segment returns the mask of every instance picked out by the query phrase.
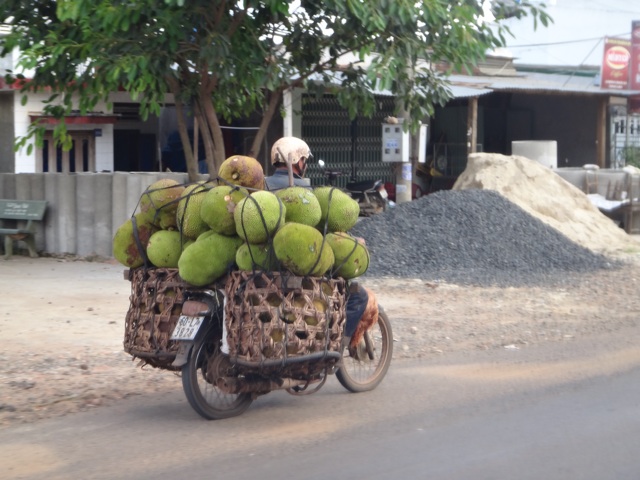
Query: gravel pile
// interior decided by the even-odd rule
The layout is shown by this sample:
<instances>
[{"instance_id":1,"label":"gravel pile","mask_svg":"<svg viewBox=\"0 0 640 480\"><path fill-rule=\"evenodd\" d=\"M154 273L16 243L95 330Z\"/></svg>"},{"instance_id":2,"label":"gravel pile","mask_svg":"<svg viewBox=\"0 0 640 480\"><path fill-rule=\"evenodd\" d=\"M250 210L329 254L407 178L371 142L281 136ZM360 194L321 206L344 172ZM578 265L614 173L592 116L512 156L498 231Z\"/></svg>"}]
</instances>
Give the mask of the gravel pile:
<instances>
[{"instance_id":1,"label":"gravel pile","mask_svg":"<svg viewBox=\"0 0 640 480\"><path fill-rule=\"evenodd\" d=\"M496 192L489 190L440 191L411 202L398 205L383 214L361 220L349 233L365 238L371 255L371 263L366 277L404 277L466 285L489 286L523 286L563 284L577 279L576 274L619 267L618 263L578 245L554 229L548 226Z\"/></svg>"}]
</instances>

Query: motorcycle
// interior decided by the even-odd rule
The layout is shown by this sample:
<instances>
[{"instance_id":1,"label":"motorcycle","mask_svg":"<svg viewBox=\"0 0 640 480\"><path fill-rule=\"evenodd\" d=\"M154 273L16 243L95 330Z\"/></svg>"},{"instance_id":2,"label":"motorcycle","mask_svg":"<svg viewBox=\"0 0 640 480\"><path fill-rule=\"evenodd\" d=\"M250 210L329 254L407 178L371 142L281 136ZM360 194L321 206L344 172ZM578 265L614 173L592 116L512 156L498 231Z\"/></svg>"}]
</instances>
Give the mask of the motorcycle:
<instances>
[{"instance_id":1,"label":"motorcycle","mask_svg":"<svg viewBox=\"0 0 640 480\"><path fill-rule=\"evenodd\" d=\"M382 180L365 180L357 182L350 182L346 184L344 191L357 201L360 207L360 216L365 217L369 217L386 211L390 206L388 193ZM343 174L341 171L325 169L325 162L319 159L318 164L324 172L330 186L334 186L337 178Z\"/></svg>"},{"instance_id":2,"label":"motorcycle","mask_svg":"<svg viewBox=\"0 0 640 480\"><path fill-rule=\"evenodd\" d=\"M129 275L132 285L132 302L127 316L125 336L125 351L155 367L181 372L183 390L191 407L205 419L224 419L242 414L258 396L282 389L293 395L308 395L318 391L333 373L343 387L354 393L372 390L382 381L390 365L393 349L391 326L385 311L375 303L370 316L366 311L353 337L343 336L346 283L343 279L319 279L303 277L280 278L269 273L231 272L224 286L217 288L196 288L183 283L172 269L154 269L150 272L137 272ZM327 311L311 311L318 297L312 300L311 287L321 295ZM140 338L147 347L146 352L141 351ZM308 305L298 303L300 298L307 298Z\"/></svg>"}]
</instances>

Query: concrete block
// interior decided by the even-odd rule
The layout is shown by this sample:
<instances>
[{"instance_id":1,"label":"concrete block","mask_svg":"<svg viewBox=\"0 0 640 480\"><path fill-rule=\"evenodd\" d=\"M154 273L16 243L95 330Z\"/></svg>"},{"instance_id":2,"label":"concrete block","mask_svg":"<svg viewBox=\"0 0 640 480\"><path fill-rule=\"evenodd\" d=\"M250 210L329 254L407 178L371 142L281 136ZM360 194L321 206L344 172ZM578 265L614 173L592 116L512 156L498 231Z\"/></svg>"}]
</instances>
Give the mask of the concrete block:
<instances>
[{"instance_id":1,"label":"concrete block","mask_svg":"<svg viewBox=\"0 0 640 480\"><path fill-rule=\"evenodd\" d=\"M96 254L105 257L112 257L112 240L113 236L112 231L112 191L113 175L106 173L95 174L94 216L94 250Z\"/></svg>"},{"instance_id":2,"label":"concrete block","mask_svg":"<svg viewBox=\"0 0 640 480\"><path fill-rule=\"evenodd\" d=\"M78 173L75 175L76 185L76 210L77 214L76 237L76 254L86 256L95 253L95 248L94 227L96 219L94 214L95 210L95 181L96 175L92 173Z\"/></svg>"},{"instance_id":3,"label":"concrete block","mask_svg":"<svg viewBox=\"0 0 640 480\"><path fill-rule=\"evenodd\" d=\"M45 230L45 251L52 253L59 253L59 235L58 231L60 227L58 220L60 214L60 210L58 202L58 195L59 177L63 174L59 173L46 173L44 176L44 199L48 201L47 213L44 220Z\"/></svg>"},{"instance_id":4,"label":"concrete block","mask_svg":"<svg viewBox=\"0 0 640 480\"><path fill-rule=\"evenodd\" d=\"M58 178L57 193L58 214L56 217L59 227L58 232L58 253L64 253L77 254L77 232L76 189L76 175L62 174Z\"/></svg>"}]
</instances>

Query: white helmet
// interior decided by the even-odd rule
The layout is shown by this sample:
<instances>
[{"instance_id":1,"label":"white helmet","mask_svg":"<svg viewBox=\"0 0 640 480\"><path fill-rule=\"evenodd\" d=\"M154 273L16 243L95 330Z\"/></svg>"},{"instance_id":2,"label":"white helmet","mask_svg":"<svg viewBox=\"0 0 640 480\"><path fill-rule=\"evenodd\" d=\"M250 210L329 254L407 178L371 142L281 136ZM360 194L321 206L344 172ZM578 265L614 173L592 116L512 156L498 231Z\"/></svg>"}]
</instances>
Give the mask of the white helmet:
<instances>
[{"instance_id":1,"label":"white helmet","mask_svg":"<svg viewBox=\"0 0 640 480\"><path fill-rule=\"evenodd\" d=\"M271 150L271 164L282 163L294 165L301 160L307 161L308 159L312 157L309 147L304 141L296 137L282 137L275 142Z\"/></svg>"}]
</instances>

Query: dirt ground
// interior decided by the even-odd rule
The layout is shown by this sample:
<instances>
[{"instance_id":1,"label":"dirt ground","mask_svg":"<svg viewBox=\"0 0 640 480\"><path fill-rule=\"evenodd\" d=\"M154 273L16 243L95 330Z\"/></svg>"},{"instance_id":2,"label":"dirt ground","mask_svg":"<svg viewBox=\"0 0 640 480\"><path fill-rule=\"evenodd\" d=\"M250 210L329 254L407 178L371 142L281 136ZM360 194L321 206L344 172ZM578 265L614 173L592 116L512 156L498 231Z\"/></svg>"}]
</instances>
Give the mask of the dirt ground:
<instances>
[{"instance_id":1,"label":"dirt ground","mask_svg":"<svg viewBox=\"0 0 640 480\"><path fill-rule=\"evenodd\" d=\"M70 258L32 258L15 256L6 261L0 260L0 285L4 294L3 307L0 311L0 338L4 341L0 357L0 428L106 405L128 396L182 389L178 375L148 367L140 368L122 349L124 318L129 303L130 285L123 277L123 267L112 261L92 261ZM579 286L567 288L475 288L410 280L385 280L367 279L364 283L375 291L390 317L394 331L394 362L420 358L427 360L454 352L479 349L523 349L542 342L572 342L579 338L614 332L628 332L637 338L640 313L640 254L628 254L629 265L623 269L586 275Z\"/></svg>"}]
</instances>

